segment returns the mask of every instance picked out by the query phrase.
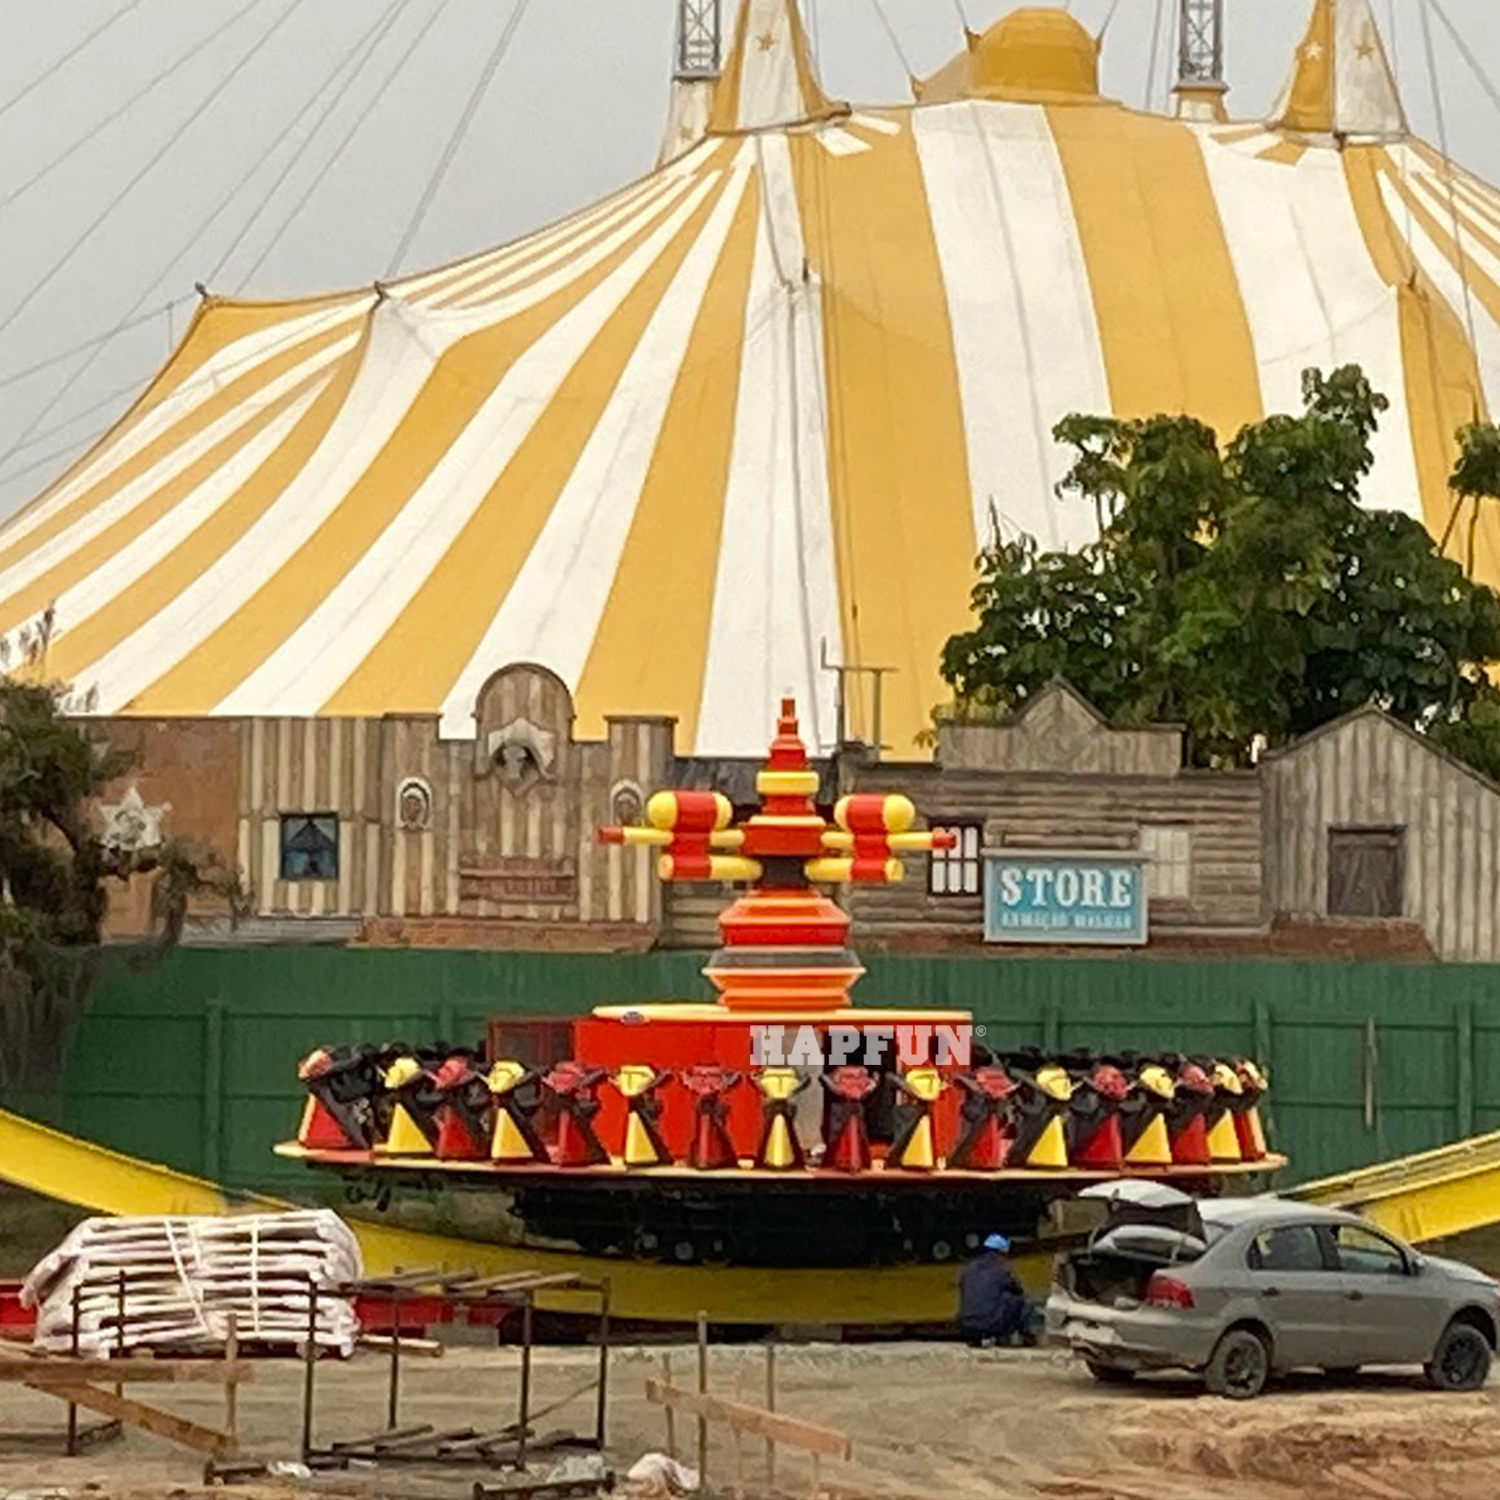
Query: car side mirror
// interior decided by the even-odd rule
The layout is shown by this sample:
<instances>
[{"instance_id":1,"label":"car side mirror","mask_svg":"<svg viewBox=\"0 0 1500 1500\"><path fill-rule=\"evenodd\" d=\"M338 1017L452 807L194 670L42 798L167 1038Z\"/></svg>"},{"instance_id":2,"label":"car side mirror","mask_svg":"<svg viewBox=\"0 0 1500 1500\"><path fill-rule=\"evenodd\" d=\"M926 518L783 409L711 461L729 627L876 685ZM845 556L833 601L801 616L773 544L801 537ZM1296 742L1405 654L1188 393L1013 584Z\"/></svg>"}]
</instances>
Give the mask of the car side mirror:
<instances>
[{"instance_id":1,"label":"car side mirror","mask_svg":"<svg viewBox=\"0 0 1500 1500\"><path fill-rule=\"evenodd\" d=\"M1413 1252L1406 1260L1406 1271L1408 1275L1415 1276L1421 1274L1425 1267L1426 1263L1425 1259L1421 1254Z\"/></svg>"}]
</instances>

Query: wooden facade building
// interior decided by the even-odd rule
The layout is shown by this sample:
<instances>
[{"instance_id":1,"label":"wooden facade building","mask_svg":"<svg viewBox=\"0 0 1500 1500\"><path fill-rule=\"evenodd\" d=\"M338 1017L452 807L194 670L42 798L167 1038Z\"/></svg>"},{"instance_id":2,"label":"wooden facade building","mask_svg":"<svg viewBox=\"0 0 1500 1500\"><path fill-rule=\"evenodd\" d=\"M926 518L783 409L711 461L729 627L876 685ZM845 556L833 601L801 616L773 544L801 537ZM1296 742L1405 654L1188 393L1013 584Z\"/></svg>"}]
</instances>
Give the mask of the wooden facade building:
<instances>
[{"instance_id":1,"label":"wooden facade building","mask_svg":"<svg viewBox=\"0 0 1500 1500\"><path fill-rule=\"evenodd\" d=\"M1004 857L1131 859L1143 878L1148 952L1249 951L1500 961L1500 789L1372 707L1344 717L1247 770L1223 773L1186 767L1180 726L1112 727L1073 689L1054 683L1013 717L992 722L940 720L929 761L880 761L852 746L822 761L824 798L867 789L906 793L926 823L955 830L953 853L912 861L902 885L858 890L849 897L863 944L891 948L1023 951L985 942L987 869ZM753 764L677 758L670 718L610 718L603 740L575 739L571 696L548 670L520 663L494 674L476 696L471 738L443 738L437 717L91 721L114 743L135 751L136 766L98 810L106 823L139 815L164 834L209 846L240 869L253 914L233 932L209 909L195 916L199 941L292 940L570 950L714 946L722 890L658 884L648 850L598 844L599 825L639 820L651 791L670 786L720 787L741 804L753 799ZM150 895L143 877L117 893L109 930L121 938L146 930Z\"/></svg>"}]
</instances>

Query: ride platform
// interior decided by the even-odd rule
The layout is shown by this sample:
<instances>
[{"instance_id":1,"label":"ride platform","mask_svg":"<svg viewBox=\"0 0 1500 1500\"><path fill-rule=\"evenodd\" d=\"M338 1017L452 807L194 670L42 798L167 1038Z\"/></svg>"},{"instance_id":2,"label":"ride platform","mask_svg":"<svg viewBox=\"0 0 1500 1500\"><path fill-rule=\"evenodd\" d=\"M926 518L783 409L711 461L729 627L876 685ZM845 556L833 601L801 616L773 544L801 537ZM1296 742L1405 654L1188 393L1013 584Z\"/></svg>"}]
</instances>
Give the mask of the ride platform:
<instances>
[{"instance_id":1,"label":"ride platform","mask_svg":"<svg viewBox=\"0 0 1500 1500\"><path fill-rule=\"evenodd\" d=\"M1205 1183L1275 1173L1287 1165L1287 1157L1275 1152L1253 1161L1217 1162L1203 1165L1103 1168L1022 1168L973 1171L945 1167L941 1172L908 1170L876 1163L866 1172L853 1174L831 1169L789 1173L758 1168L749 1159L736 1168L700 1169L675 1163L651 1167L628 1166L620 1160L561 1169L550 1163L447 1160L432 1156L394 1156L374 1151L318 1150L288 1140L273 1147L276 1156L346 1173L365 1172L439 1176L451 1185L497 1187L509 1182L523 1183L590 1182L651 1192L666 1184L757 1191L769 1187L796 1192L869 1192L873 1186L915 1192L947 1192L957 1185L973 1188L1053 1185L1071 1190L1121 1177L1174 1183Z\"/></svg>"}]
</instances>

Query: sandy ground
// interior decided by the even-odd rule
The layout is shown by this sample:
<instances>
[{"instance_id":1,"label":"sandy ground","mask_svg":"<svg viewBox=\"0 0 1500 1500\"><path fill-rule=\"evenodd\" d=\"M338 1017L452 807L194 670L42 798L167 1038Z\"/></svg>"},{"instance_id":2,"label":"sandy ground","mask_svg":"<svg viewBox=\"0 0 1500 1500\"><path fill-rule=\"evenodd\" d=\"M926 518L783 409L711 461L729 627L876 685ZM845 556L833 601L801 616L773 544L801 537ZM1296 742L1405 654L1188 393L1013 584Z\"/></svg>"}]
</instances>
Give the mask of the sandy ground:
<instances>
[{"instance_id":1,"label":"sandy ground","mask_svg":"<svg viewBox=\"0 0 1500 1500\"><path fill-rule=\"evenodd\" d=\"M1103 1391L1061 1354L978 1351L944 1345L810 1346L778 1350L780 1407L851 1435L855 1463L823 1462L820 1491L839 1500L1197 1500L1209 1493L1227 1500L1277 1500L1303 1495L1344 1500L1490 1500L1500 1471L1500 1385L1475 1396L1434 1396L1411 1375L1367 1375L1339 1388L1314 1378L1284 1384L1257 1402L1239 1405L1205 1397L1186 1381L1153 1380L1124 1391ZM202 1460L151 1438L135 1435L70 1460L54 1450L25 1452L0 1439L0 1494L158 1498L195 1493L202 1480ZM410 1366L401 1415L404 1423L503 1425L515 1408L517 1358L512 1350L451 1348L441 1358ZM661 1374L661 1350L621 1349L613 1357L609 1460L623 1470L644 1452L666 1446L665 1414L644 1401L644 1379ZM241 1429L248 1452L260 1456L295 1458L300 1407L300 1369L280 1361L262 1363L241 1396ZM380 1356L369 1354L319 1371L318 1440L356 1437L384 1425L385 1366ZM281 1493L468 1498L476 1472L470 1468L438 1476L402 1468L324 1478ZM768 1495L761 1445L714 1438L708 1473L711 1492ZM718 1394L758 1401L764 1382L764 1350L733 1346L711 1352L711 1388ZM586 1381L593 1357L585 1350L539 1351L535 1399L544 1406ZM8 1385L0 1388L0 1430L61 1428L62 1405ZM221 1415L221 1396L207 1387L136 1387L137 1395L164 1390L163 1406L211 1424ZM813 1479L808 1461L783 1449L777 1468L777 1492L807 1496ZM581 1399L541 1424L590 1428L591 1412ZM694 1422L677 1420L679 1456L691 1462L697 1448ZM689 1384L694 1353L672 1350L673 1378Z\"/></svg>"}]
</instances>

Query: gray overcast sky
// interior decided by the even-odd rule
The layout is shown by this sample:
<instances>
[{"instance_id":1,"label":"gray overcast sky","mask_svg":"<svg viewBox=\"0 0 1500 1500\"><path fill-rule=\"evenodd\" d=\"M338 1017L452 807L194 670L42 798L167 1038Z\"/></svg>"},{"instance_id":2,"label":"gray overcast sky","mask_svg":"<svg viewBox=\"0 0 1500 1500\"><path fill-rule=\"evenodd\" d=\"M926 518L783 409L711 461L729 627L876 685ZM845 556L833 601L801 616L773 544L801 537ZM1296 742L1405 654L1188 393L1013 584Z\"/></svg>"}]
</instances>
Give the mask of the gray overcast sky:
<instances>
[{"instance_id":1,"label":"gray overcast sky","mask_svg":"<svg viewBox=\"0 0 1500 1500\"><path fill-rule=\"evenodd\" d=\"M271 297L368 282L384 273L515 0L401 0L397 16L362 65L330 77L388 12L385 0L0 0L5 41L0 68L0 516L28 499L109 422L157 367L189 314L195 279L217 291ZM670 69L676 0L532 0L403 266L410 270L508 239L592 200L649 168L661 133ZM906 100L904 68L871 0L802 0L827 87L832 95L869 102ZM1467 40L1490 79L1500 78L1498 0L1374 0L1395 52L1408 110L1419 133L1436 143L1440 132L1420 24L1423 5L1438 4ZM1273 101L1312 0L1226 0L1231 112L1255 118ZM1159 106L1169 81L1165 57L1176 0L1119 0L1104 52L1105 92L1139 106L1152 76ZM1453 155L1491 181L1500 181L1500 115L1434 14L1432 26L1443 111ZM926 73L958 50L955 0L881 0L910 66ZM21 381L6 378L154 308L158 312L89 354L72 355ZM961 0L977 29L1016 6L1015 0ZM1072 0L1076 15L1097 28L1112 0ZM49 77L50 66L117 12L122 17ZM252 215L310 132L309 147L252 223ZM1157 67L1149 62L1157 13L1167 14ZM94 136L29 188L37 173L92 131ZM327 174L283 232L281 225L328 163ZM368 103L372 110L340 154L334 152ZM130 100L164 70L174 70L137 104ZM320 125L319 118L346 78L353 81Z\"/></svg>"}]
</instances>

